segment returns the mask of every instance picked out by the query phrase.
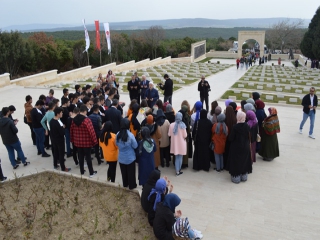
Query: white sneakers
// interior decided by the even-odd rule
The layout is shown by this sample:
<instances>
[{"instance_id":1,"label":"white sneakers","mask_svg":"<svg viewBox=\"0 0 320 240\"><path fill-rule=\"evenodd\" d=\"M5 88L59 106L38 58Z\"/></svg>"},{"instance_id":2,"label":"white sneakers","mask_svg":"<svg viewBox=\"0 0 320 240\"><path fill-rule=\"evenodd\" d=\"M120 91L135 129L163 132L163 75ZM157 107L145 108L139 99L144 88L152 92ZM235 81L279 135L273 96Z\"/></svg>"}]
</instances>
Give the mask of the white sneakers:
<instances>
[{"instance_id":1,"label":"white sneakers","mask_svg":"<svg viewBox=\"0 0 320 240\"><path fill-rule=\"evenodd\" d=\"M312 135L309 135L309 138L315 139L315 137L312 133Z\"/></svg>"},{"instance_id":2,"label":"white sneakers","mask_svg":"<svg viewBox=\"0 0 320 240\"><path fill-rule=\"evenodd\" d=\"M299 133L302 134L302 129L299 129Z\"/></svg>"},{"instance_id":3,"label":"white sneakers","mask_svg":"<svg viewBox=\"0 0 320 240\"><path fill-rule=\"evenodd\" d=\"M195 234L195 238L193 239L202 239L203 238L203 234L201 233L202 232L195 229L193 229L193 231Z\"/></svg>"}]
</instances>

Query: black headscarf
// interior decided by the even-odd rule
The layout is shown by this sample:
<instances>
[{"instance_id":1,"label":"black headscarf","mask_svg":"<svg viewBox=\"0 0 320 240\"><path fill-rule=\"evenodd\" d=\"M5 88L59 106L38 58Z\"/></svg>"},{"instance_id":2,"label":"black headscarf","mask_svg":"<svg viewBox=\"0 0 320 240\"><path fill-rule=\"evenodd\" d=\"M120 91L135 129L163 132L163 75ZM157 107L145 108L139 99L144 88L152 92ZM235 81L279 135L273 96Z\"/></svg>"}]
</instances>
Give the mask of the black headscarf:
<instances>
[{"instance_id":1,"label":"black headscarf","mask_svg":"<svg viewBox=\"0 0 320 240\"><path fill-rule=\"evenodd\" d=\"M241 103L241 108L244 109L244 105L247 103L246 100L242 100Z\"/></svg>"},{"instance_id":2,"label":"black headscarf","mask_svg":"<svg viewBox=\"0 0 320 240\"><path fill-rule=\"evenodd\" d=\"M166 119L165 115L162 109L158 109L157 111L156 122L159 126L162 126L164 123Z\"/></svg>"},{"instance_id":3,"label":"black headscarf","mask_svg":"<svg viewBox=\"0 0 320 240\"><path fill-rule=\"evenodd\" d=\"M237 104L234 102L232 102L228 105L232 107L235 113L239 112L237 110Z\"/></svg>"},{"instance_id":4,"label":"black headscarf","mask_svg":"<svg viewBox=\"0 0 320 240\"><path fill-rule=\"evenodd\" d=\"M134 105L133 103L132 110L132 116L131 121L133 125L135 130L140 130L140 126L139 122L136 118L139 112L140 107L136 102Z\"/></svg>"},{"instance_id":5,"label":"black headscarf","mask_svg":"<svg viewBox=\"0 0 320 240\"><path fill-rule=\"evenodd\" d=\"M117 141L121 140L123 142L127 142L128 138L128 135L127 130L129 130L130 124L129 120L127 118L123 118L120 123L120 130L117 136Z\"/></svg>"},{"instance_id":6,"label":"black headscarf","mask_svg":"<svg viewBox=\"0 0 320 240\"><path fill-rule=\"evenodd\" d=\"M111 121L106 121L103 128L101 133L100 136L100 140L102 143L103 141L106 146L108 145L108 139L112 138L111 137L112 128L113 126Z\"/></svg>"},{"instance_id":7,"label":"black headscarf","mask_svg":"<svg viewBox=\"0 0 320 240\"><path fill-rule=\"evenodd\" d=\"M253 92L252 95L253 100L255 101L259 99L260 98L260 94L257 92Z\"/></svg>"},{"instance_id":8,"label":"black headscarf","mask_svg":"<svg viewBox=\"0 0 320 240\"><path fill-rule=\"evenodd\" d=\"M150 135L150 131L148 127L142 127L141 131L141 135L142 139L140 144L139 145L139 154L143 153L142 152L142 147L144 147L144 143L145 141L149 143L151 147L151 144L153 149L153 142ZM150 146L149 149L151 150Z\"/></svg>"},{"instance_id":9,"label":"black headscarf","mask_svg":"<svg viewBox=\"0 0 320 240\"><path fill-rule=\"evenodd\" d=\"M206 119L207 117L207 111L204 109L203 108L200 112L200 119Z\"/></svg>"}]
</instances>

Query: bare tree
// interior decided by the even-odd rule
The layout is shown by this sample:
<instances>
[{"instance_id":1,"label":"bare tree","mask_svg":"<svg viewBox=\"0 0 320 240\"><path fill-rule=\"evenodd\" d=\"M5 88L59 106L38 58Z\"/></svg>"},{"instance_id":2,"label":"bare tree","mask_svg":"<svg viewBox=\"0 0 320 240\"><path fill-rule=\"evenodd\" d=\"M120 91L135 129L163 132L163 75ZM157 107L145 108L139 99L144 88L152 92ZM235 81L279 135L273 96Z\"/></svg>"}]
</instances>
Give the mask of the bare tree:
<instances>
[{"instance_id":1,"label":"bare tree","mask_svg":"<svg viewBox=\"0 0 320 240\"><path fill-rule=\"evenodd\" d=\"M165 33L164 29L160 26L151 26L151 27L143 32L146 43L146 44L150 46L152 54L152 58L155 59L157 55L157 49L160 45L160 43L165 37Z\"/></svg>"},{"instance_id":2,"label":"bare tree","mask_svg":"<svg viewBox=\"0 0 320 240\"><path fill-rule=\"evenodd\" d=\"M292 48L293 49L298 49L300 44L302 40L305 29L302 28L303 26L304 21L301 19L294 22L290 21L290 19L286 19L279 22L271 26L270 30L266 30L266 36L267 40L271 45L271 49L273 49L280 48L282 53L284 49Z\"/></svg>"}]
</instances>

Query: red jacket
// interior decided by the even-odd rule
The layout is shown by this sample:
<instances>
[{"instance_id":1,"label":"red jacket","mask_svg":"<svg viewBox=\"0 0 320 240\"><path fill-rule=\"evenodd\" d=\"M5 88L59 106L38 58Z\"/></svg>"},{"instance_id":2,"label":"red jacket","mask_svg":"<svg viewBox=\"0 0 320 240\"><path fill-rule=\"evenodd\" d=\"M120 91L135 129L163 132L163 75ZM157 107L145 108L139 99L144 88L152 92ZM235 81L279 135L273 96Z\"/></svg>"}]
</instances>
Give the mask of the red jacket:
<instances>
[{"instance_id":1,"label":"red jacket","mask_svg":"<svg viewBox=\"0 0 320 240\"><path fill-rule=\"evenodd\" d=\"M224 133L223 131L223 127L224 126L220 125L220 130L219 134L214 133L217 126L217 123L215 123L212 128L212 140L214 143L214 153L219 154L223 154L225 149L225 146L227 137ZM226 126L227 130L229 129Z\"/></svg>"},{"instance_id":2,"label":"red jacket","mask_svg":"<svg viewBox=\"0 0 320 240\"><path fill-rule=\"evenodd\" d=\"M93 127L92 123L90 119L80 114L78 114L73 120L71 125L70 132L70 141L77 147L84 148L88 148L92 147L97 144L98 144L96 134Z\"/></svg>"}]
</instances>

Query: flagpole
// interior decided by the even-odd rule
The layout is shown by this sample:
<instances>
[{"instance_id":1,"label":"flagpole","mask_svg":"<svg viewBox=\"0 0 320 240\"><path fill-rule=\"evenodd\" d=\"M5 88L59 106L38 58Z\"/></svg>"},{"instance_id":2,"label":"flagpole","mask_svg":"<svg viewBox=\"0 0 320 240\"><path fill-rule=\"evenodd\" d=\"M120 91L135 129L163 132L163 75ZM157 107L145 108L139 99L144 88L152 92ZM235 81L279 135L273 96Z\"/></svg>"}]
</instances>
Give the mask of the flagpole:
<instances>
[{"instance_id":1,"label":"flagpole","mask_svg":"<svg viewBox=\"0 0 320 240\"><path fill-rule=\"evenodd\" d=\"M101 48L100 51L100 67L102 65L101 56Z\"/></svg>"},{"instance_id":2,"label":"flagpole","mask_svg":"<svg viewBox=\"0 0 320 240\"><path fill-rule=\"evenodd\" d=\"M89 67L89 54L87 50L87 55L88 65Z\"/></svg>"}]
</instances>

